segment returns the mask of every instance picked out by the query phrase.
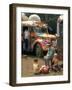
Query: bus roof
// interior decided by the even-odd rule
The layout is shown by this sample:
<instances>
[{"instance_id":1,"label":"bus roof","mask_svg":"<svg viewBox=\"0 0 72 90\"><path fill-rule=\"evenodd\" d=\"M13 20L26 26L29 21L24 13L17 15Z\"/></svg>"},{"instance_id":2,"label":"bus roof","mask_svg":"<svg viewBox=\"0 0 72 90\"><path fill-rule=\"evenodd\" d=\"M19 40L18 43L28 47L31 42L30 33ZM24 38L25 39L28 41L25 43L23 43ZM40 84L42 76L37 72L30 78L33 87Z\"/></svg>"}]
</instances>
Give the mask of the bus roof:
<instances>
[{"instance_id":1,"label":"bus roof","mask_svg":"<svg viewBox=\"0 0 72 90\"><path fill-rule=\"evenodd\" d=\"M36 26L41 27L45 27L46 29L47 26L48 25L40 21L23 21L21 22L22 26L34 26L32 27Z\"/></svg>"}]
</instances>

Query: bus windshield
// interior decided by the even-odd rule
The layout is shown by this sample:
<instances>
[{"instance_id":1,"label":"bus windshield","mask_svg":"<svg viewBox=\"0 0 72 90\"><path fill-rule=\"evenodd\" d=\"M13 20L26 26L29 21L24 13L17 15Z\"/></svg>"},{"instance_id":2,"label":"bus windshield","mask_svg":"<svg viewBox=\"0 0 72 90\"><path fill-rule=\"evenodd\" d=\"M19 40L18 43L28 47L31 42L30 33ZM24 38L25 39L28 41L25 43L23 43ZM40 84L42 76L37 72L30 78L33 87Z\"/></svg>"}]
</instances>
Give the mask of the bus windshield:
<instances>
[{"instance_id":1,"label":"bus windshield","mask_svg":"<svg viewBox=\"0 0 72 90\"><path fill-rule=\"evenodd\" d=\"M36 33L48 33L48 32L47 28L41 28L43 27L39 28L41 27L35 27L34 30Z\"/></svg>"}]
</instances>

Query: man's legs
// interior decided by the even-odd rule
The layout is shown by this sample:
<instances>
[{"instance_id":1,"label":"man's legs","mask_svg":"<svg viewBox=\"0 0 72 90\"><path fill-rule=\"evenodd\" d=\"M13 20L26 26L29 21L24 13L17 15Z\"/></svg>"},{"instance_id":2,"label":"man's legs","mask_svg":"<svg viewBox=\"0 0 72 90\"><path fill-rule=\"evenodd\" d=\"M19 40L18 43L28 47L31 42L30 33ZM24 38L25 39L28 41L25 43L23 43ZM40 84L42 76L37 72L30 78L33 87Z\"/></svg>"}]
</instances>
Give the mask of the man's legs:
<instances>
[{"instance_id":1,"label":"man's legs","mask_svg":"<svg viewBox=\"0 0 72 90\"><path fill-rule=\"evenodd\" d=\"M25 39L25 50L29 49L28 48L28 39Z\"/></svg>"}]
</instances>

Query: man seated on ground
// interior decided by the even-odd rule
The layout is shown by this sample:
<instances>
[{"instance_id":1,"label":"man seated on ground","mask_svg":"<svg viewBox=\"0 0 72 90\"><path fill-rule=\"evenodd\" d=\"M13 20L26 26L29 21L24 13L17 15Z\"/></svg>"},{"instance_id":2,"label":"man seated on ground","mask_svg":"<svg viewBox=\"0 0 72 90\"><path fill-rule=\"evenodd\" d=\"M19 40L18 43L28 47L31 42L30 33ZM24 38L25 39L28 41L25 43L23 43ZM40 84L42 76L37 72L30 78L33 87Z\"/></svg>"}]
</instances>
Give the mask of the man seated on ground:
<instances>
[{"instance_id":1,"label":"man seated on ground","mask_svg":"<svg viewBox=\"0 0 72 90\"><path fill-rule=\"evenodd\" d=\"M56 72L59 71L61 71L63 67L63 64L59 64L59 59L57 53L55 53L52 61L52 70Z\"/></svg>"}]
</instances>

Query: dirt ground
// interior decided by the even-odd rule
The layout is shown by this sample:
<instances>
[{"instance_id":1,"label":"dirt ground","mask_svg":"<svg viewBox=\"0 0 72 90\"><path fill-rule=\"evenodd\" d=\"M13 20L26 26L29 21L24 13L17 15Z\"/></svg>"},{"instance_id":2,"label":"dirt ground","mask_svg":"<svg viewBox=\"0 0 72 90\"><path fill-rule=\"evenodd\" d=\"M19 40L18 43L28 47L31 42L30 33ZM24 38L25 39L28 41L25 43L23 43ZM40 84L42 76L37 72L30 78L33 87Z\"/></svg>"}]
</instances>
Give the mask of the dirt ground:
<instances>
[{"instance_id":1,"label":"dirt ground","mask_svg":"<svg viewBox=\"0 0 72 90\"><path fill-rule=\"evenodd\" d=\"M34 56L24 55L22 56L21 69L21 75L22 77L26 77L35 76L33 72L32 64L33 66L33 60L37 57ZM46 74L40 74L39 76L45 75L43 76L48 75L50 76L51 75L55 76L53 75L62 75L63 73L63 71L56 72L52 71L50 73ZM42 67L40 66L44 65L45 62L44 62L43 58L38 58L39 66ZM62 61L59 62L62 63Z\"/></svg>"}]
</instances>

